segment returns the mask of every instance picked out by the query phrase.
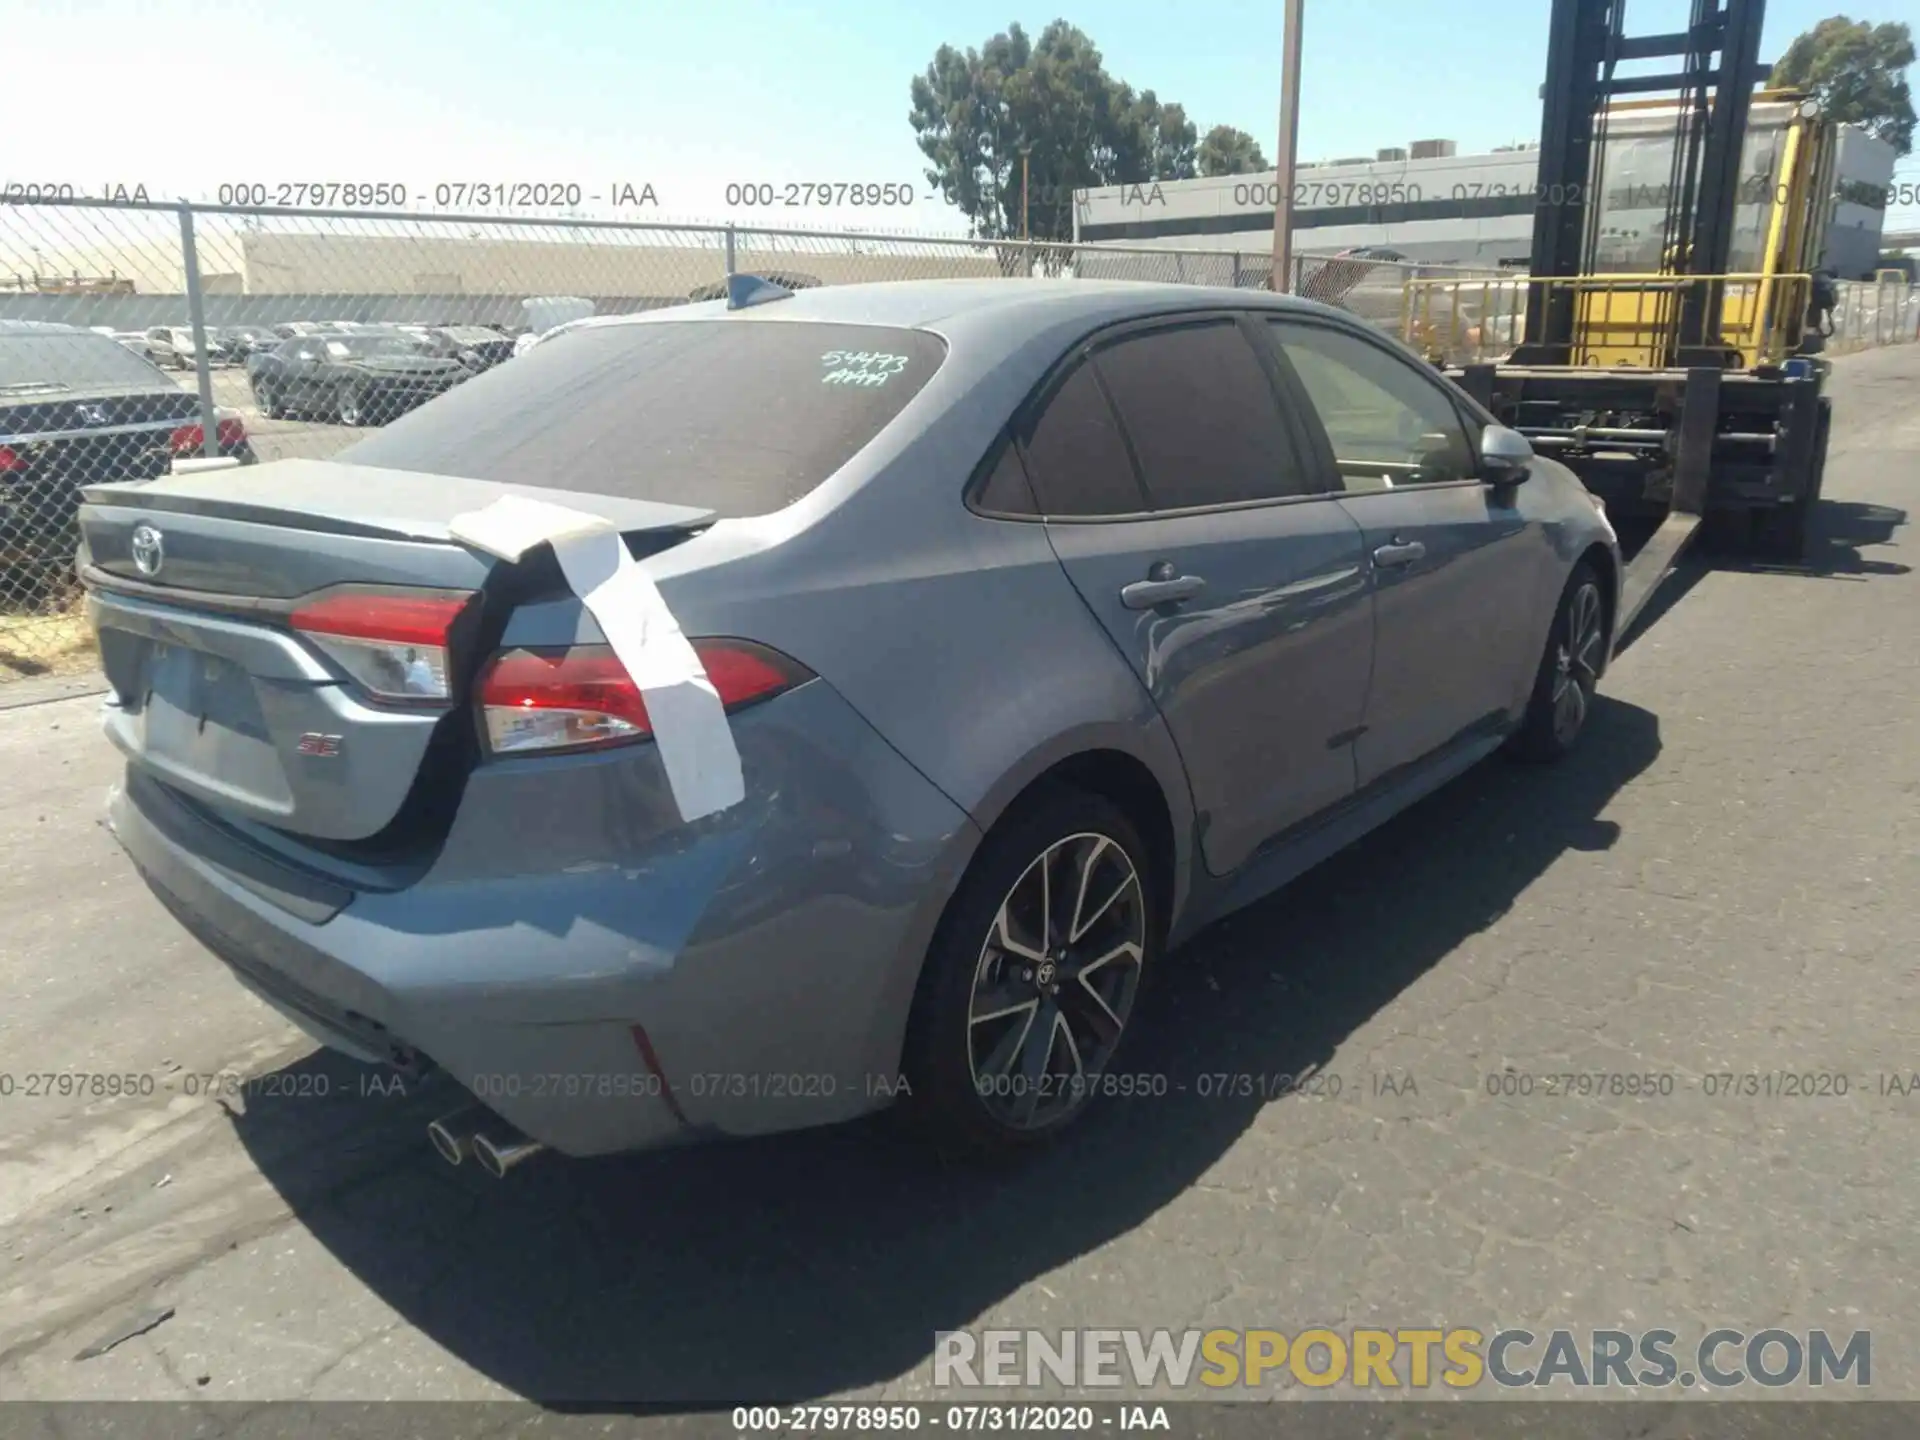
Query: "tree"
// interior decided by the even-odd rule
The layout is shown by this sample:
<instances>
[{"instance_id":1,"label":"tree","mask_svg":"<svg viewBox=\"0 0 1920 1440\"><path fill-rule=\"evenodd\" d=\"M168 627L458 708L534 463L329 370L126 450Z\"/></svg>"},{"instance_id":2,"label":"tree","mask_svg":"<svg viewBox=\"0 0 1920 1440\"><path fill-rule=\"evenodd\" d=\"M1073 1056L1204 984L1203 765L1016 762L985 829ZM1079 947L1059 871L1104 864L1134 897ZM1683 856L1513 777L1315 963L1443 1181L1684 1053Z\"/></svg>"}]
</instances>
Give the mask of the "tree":
<instances>
[{"instance_id":1,"label":"tree","mask_svg":"<svg viewBox=\"0 0 1920 1440\"><path fill-rule=\"evenodd\" d=\"M1875 25L1840 15L1823 20L1794 40L1775 67L1771 80L1774 85L1811 90L1832 119L1861 125L1904 155L1912 150L1916 118L1909 84L1903 72L1916 60L1916 50L1909 25L1892 21Z\"/></svg>"},{"instance_id":2,"label":"tree","mask_svg":"<svg viewBox=\"0 0 1920 1440\"><path fill-rule=\"evenodd\" d=\"M968 218L973 234L1004 239L1021 233L1023 150L1028 164L1028 229L1038 239L1065 239L1071 236L1073 193L1082 188L1189 178L1196 174L1197 130L1181 106L1113 79L1089 36L1063 20L1055 20L1033 42L1017 23L976 50L942 45L925 72L912 80L910 122L930 166L926 177Z\"/></svg>"},{"instance_id":3,"label":"tree","mask_svg":"<svg viewBox=\"0 0 1920 1440\"><path fill-rule=\"evenodd\" d=\"M1208 177L1257 173L1272 170L1273 166L1264 155L1254 138L1245 131L1225 125L1217 125L1207 133L1198 148L1197 161L1199 173Z\"/></svg>"}]
</instances>

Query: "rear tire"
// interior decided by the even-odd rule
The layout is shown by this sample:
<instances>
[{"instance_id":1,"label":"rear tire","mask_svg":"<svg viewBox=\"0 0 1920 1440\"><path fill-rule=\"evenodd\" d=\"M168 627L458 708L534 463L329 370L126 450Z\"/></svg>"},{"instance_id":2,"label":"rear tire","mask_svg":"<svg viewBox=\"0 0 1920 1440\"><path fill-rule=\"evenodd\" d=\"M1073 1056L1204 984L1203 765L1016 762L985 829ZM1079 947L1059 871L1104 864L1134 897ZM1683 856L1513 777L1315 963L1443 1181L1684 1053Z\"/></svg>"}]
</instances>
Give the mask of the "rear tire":
<instances>
[{"instance_id":1,"label":"rear tire","mask_svg":"<svg viewBox=\"0 0 1920 1440\"><path fill-rule=\"evenodd\" d=\"M1609 617L1597 573L1587 560L1576 564L1557 607L1525 715L1509 746L1519 758L1536 762L1554 762L1574 750L1586 730L1605 657Z\"/></svg>"},{"instance_id":2,"label":"rear tire","mask_svg":"<svg viewBox=\"0 0 1920 1440\"><path fill-rule=\"evenodd\" d=\"M1160 942L1150 853L1126 813L1103 797L1062 786L1039 793L1000 823L983 842L947 908L928 953L911 1014L904 1063L916 1118L936 1142L976 1156L1017 1153L1050 1141L1080 1118L1100 1092L1099 1080L1123 1051Z\"/></svg>"},{"instance_id":3,"label":"rear tire","mask_svg":"<svg viewBox=\"0 0 1920 1440\"><path fill-rule=\"evenodd\" d=\"M361 427L368 423L364 399L359 386L349 383L340 387L336 394L335 409L339 424L351 427Z\"/></svg>"},{"instance_id":4,"label":"rear tire","mask_svg":"<svg viewBox=\"0 0 1920 1440\"><path fill-rule=\"evenodd\" d=\"M264 418L278 420L286 418L288 411L283 399L276 388L270 384L264 383L256 390L256 401Z\"/></svg>"}]
</instances>

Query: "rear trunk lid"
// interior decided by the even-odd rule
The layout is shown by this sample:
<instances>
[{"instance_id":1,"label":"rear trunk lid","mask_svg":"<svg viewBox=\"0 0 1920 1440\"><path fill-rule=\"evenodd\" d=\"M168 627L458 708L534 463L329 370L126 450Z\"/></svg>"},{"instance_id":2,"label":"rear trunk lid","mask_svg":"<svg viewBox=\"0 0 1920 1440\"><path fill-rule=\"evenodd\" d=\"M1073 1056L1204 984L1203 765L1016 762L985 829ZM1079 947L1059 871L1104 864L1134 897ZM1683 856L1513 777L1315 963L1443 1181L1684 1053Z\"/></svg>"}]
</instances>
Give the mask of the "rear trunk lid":
<instances>
[{"instance_id":1,"label":"rear trunk lid","mask_svg":"<svg viewBox=\"0 0 1920 1440\"><path fill-rule=\"evenodd\" d=\"M364 842L388 833L426 785L456 784L472 762L474 734L464 689L519 601L552 594L559 585L557 568L543 548L510 565L452 542L448 522L507 494L522 494L599 515L618 527L638 554L664 549L711 523L709 511L645 501L314 460L288 460L248 469L88 487L80 514L88 605L113 693L107 712L106 732L134 765L192 798L238 817L319 842ZM295 611L344 588L350 593L470 599L449 636L446 698L423 701L380 700L293 623Z\"/></svg>"}]
</instances>

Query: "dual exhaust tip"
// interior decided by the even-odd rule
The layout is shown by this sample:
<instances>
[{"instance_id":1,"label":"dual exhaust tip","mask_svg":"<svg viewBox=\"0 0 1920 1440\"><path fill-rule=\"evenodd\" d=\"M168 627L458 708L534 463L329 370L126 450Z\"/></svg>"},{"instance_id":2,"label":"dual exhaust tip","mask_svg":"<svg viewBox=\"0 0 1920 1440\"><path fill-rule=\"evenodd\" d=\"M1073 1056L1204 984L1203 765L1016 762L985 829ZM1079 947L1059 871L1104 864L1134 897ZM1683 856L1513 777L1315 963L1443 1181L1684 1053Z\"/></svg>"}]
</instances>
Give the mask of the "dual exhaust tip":
<instances>
[{"instance_id":1,"label":"dual exhaust tip","mask_svg":"<svg viewBox=\"0 0 1920 1440\"><path fill-rule=\"evenodd\" d=\"M471 1105L437 1119L426 1128L429 1141L440 1157L456 1167L471 1157L487 1175L503 1180L509 1171L544 1152L547 1147L520 1134L490 1116L481 1106Z\"/></svg>"}]
</instances>

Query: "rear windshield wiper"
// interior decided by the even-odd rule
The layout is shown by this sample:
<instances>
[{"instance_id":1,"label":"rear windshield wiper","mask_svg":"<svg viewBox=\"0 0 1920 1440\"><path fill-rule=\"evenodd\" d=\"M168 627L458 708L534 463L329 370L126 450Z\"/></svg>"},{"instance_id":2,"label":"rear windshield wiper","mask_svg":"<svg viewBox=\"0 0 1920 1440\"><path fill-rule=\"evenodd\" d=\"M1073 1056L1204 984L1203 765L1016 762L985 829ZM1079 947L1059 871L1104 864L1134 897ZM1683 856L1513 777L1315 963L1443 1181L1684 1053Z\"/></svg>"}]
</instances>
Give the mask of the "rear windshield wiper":
<instances>
[{"instance_id":1,"label":"rear windshield wiper","mask_svg":"<svg viewBox=\"0 0 1920 1440\"><path fill-rule=\"evenodd\" d=\"M0 385L0 393L11 394L70 390L71 386L62 382L35 381Z\"/></svg>"}]
</instances>

